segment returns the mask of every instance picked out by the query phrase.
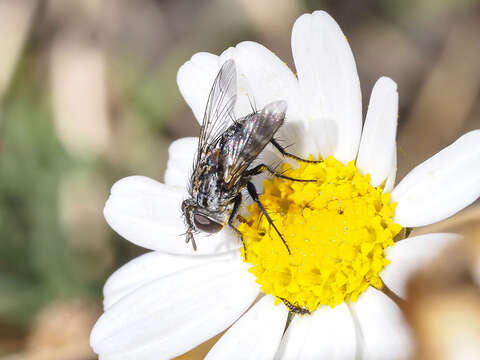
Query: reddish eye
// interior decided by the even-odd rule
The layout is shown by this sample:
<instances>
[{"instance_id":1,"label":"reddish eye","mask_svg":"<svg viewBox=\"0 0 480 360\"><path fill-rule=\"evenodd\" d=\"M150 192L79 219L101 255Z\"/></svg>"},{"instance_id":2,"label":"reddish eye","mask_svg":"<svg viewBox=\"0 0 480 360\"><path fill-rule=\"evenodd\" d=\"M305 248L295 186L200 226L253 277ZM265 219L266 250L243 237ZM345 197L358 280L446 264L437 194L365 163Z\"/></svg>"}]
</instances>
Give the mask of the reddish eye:
<instances>
[{"instance_id":1,"label":"reddish eye","mask_svg":"<svg viewBox=\"0 0 480 360\"><path fill-rule=\"evenodd\" d=\"M222 225L202 215L198 214L194 214L194 220L195 226L197 229L207 233L215 233L220 231L223 227Z\"/></svg>"}]
</instances>

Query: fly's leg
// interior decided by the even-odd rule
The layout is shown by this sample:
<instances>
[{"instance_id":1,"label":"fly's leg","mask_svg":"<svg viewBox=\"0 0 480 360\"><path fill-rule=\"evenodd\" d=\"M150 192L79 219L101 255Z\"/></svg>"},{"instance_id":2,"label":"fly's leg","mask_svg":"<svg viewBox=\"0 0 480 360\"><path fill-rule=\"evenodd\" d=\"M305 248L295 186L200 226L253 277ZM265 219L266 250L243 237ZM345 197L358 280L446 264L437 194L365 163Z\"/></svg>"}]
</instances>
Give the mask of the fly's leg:
<instances>
[{"instance_id":1,"label":"fly's leg","mask_svg":"<svg viewBox=\"0 0 480 360\"><path fill-rule=\"evenodd\" d=\"M322 160L317 161L313 160L310 160L304 159L292 154L287 152L284 147L283 147L274 139L273 138L270 142L282 155L293 159L300 162L311 163L320 163L324 161Z\"/></svg>"},{"instance_id":2,"label":"fly's leg","mask_svg":"<svg viewBox=\"0 0 480 360\"><path fill-rule=\"evenodd\" d=\"M192 227L189 227L186 233L186 243L187 243L191 242L193 247L194 251L197 251L197 248L193 234L193 231Z\"/></svg>"},{"instance_id":3,"label":"fly's leg","mask_svg":"<svg viewBox=\"0 0 480 360\"><path fill-rule=\"evenodd\" d=\"M265 208L259 199L258 194L255 187L253 183L249 182L247 184L247 190L252 199L259 207L262 213L281 239L285 246L290 256L291 252L284 238L277 228L273 222L273 221L267 212Z\"/></svg>"},{"instance_id":4,"label":"fly's leg","mask_svg":"<svg viewBox=\"0 0 480 360\"><path fill-rule=\"evenodd\" d=\"M191 242L193 247L193 250L196 251L197 249L196 243L193 235L194 233L194 227L191 220L190 216L186 215L190 213L190 205L189 205L184 201L181 206L182 213L184 214L186 220L187 226L187 230L185 234L186 236L185 242L187 243Z\"/></svg>"},{"instance_id":5,"label":"fly's leg","mask_svg":"<svg viewBox=\"0 0 480 360\"><path fill-rule=\"evenodd\" d=\"M302 308L289 302L289 301L283 298L279 297L278 297L287 307L291 313L303 315L306 314L311 314L311 313L308 309L304 308Z\"/></svg>"},{"instance_id":6,"label":"fly's leg","mask_svg":"<svg viewBox=\"0 0 480 360\"><path fill-rule=\"evenodd\" d=\"M267 165L265 164L259 164L253 168L246 171L245 174L247 176L252 176L257 175L265 171L266 171L277 177L288 180L300 182L317 182L317 180L303 179L298 179L290 177L276 171Z\"/></svg>"},{"instance_id":7,"label":"fly's leg","mask_svg":"<svg viewBox=\"0 0 480 360\"><path fill-rule=\"evenodd\" d=\"M228 221L228 225L235 231L240 238L242 242L244 251L245 259L246 261L247 259L246 244L244 240L243 235L233 224L233 220L234 221L239 210L240 205L242 201L242 196L240 192L235 198L234 201L234 205Z\"/></svg>"}]
</instances>

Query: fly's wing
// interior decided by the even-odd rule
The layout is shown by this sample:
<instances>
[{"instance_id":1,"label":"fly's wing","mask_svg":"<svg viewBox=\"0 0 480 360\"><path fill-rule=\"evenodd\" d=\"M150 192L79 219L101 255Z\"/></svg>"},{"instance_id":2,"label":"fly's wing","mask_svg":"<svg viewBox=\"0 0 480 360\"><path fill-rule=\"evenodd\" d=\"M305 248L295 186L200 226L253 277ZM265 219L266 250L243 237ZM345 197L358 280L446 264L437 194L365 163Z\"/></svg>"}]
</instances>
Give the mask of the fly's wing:
<instances>
[{"instance_id":1,"label":"fly's wing","mask_svg":"<svg viewBox=\"0 0 480 360\"><path fill-rule=\"evenodd\" d=\"M243 173L271 140L284 121L287 105L286 101L275 101L265 106L260 112L249 115L240 122L242 126L242 130L230 138L226 143L224 149L225 154L224 159L224 180L227 186L231 187L240 180Z\"/></svg>"},{"instance_id":2,"label":"fly's wing","mask_svg":"<svg viewBox=\"0 0 480 360\"><path fill-rule=\"evenodd\" d=\"M215 79L207 101L198 145L196 165L208 154L209 148L229 126L235 120L233 112L236 100L236 70L234 60L229 60L224 63Z\"/></svg>"}]
</instances>

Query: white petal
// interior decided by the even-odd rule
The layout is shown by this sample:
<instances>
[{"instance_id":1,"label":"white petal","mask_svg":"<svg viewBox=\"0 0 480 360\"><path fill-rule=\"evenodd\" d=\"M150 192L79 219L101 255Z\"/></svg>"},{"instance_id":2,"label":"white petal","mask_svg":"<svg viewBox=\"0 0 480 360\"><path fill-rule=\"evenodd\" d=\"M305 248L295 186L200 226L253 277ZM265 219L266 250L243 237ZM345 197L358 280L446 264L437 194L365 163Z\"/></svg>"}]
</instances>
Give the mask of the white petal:
<instances>
[{"instance_id":1,"label":"white petal","mask_svg":"<svg viewBox=\"0 0 480 360\"><path fill-rule=\"evenodd\" d=\"M185 194L183 188L166 185L149 178L141 176L129 176L118 181L112 186L110 196L107 201L105 206L104 213L107 221L114 230L129 240L142 246L148 247L143 244L143 240L146 236L146 242L152 241L151 237L156 238L165 233L179 234L184 229L184 225L181 215L181 203ZM136 235L135 230L139 232ZM151 232L154 227L155 231Z\"/></svg>"},{"instance_id":2,"label":"white petal","mask_svg":"<svg viewBox=\"0 0 480 360\"><path fill-rule=\"evenodd\" d=\"M173 141L168 150L169 154L166 172L164 178L167 185L186 187L188 181L192 170L195 156L197 151L198 141L198 137L187 137Z\"/></svg>"},{"instance_id":3,"label":"white petal","mask_svg":"<svg viewBox=\"0 0 480 360\"><path fill-rule=\"evenodd\" d=\"M455 142L412 170L397 186L392 193L392 200L398 203L395 212L394 221L405 227L413 227L426 225L440 221L463 209L477 199L480 195L480 130L475 130L464 135Z\"/></svg>"},{"instance_id":4,"label":"white petal","mask_svg":"<svg viewBox=\"0 0 480 360\"><path fill-rule=\"evenodd\" d=\"M375 187L380 185L387 179L392 168L392 163L396 146L395 142L398 116L398 95L396 83L387 77L382 77L376 83L373 89L363 130L359 151L356 164L363 174L371 174L371 184Z\"/></svg>"},{"instance_id":5,"label":"white petal","mask_svg":"<svg viewBox=\"0 0 480 360\"><path fill-rule=\"evenodd\" d=\"M256 304L226 332L210 351L206 357L205 360L224 359L246 360L255 359L272 359L277 351L286 323L288 311L282 304L275 306L273 297L267 295Z\"/></svg>"},{"instance_id":6,"label":"white petal","mask_svg":"<svg viewBox=\"0 0 480 360\"><path fill-rule=\"evenodd\" d=\"M317 11L312 14L305 14L298 18L293 27L292 34L292 49L301 89L308 114L307 120L307 129L316 141L322 156L334 155L339 161L345 163L356 158L360 138L362 122L362 110L360 86L355 61L347 40L336 22L326 13L322 11Z\"/></svg>"},{"instance_id":7,"label":"white petal","mask_svg":"<svg viewBox=\"0 0 480 360\"><path fill-rule=\"evenodd\" d=\"M450 233L431 233L402 240L386 250L386 258L392 262L381 272L381 277L384 283L393 291L402 298L406 298L406 284L410 276L419 269L436 256L454 241L459 239L461 235Z\"/></svg>"},{"instance_id":8,"label":"white petal","mask_svg":"<svg viewBox=\"0 0 480 360\"><path fill-rule=\"evenodd\" d=\"M118 269L110 276L105 284L103 291L104 295L104 309L106 310L118 301L142 286L160 278L177 272L185 269L208 263L230 259L234 259L238 257L238 251L233 253L228 253L223 255L209 256L189 256L173 255L160 252L151 252L138 257L132 260Z\"/></svg>"},{"instance_id":9,"label":"white petal","mask_svg":"<svg viewBox=\"0 0 480 360\"><path fill-rule=\"evenodd\" d=\"M395 144L394 151L392 155L391 165L392 165L388 176L385 185L384 192L389 193L391 192L395 185L396 176L397 172L397 155L396 142Z\"/></svg>"},{"instance_id":10,"label":"white petal","mask_svg":"<svg viewBox=\"0 0 480 360\"><path fill-rule=\"evenodd\" d=\"M303 115L304 107L300 95L298 81L296 77L284 62L273 53L262 45L255 42L247 41L239 44L235 47L235 60L240 72L245 76L251 90L250 96L255 103L257 109L261 109L269 103L279 100L284 100L288 103L288 107L286 117L286 122L275 136L288 144L292 144L289 150L297 154L305 156L314 151L309 144L310 137L306 136L304 128Z\"/></svg>"},{"instance_id":11,"label":"white petal","mask_svg":"<svg viewBox=\"0 0 480 360\"><path fill-rule=\"evenodd\" d=\"M231 251L240 247L241 243L226 226L220 233L210 235L202 234L195 235L198 251L193 251L191 244L185 244L185 238L184 234L186 229L181 210L181 203L186 195L185 190L179 187L165 185L147 177L137 176L131 176L120 180L113 185L110 196L106 203L104 210L104 215L108 223L118 234L135 244L149 249L178 254L212 254Z\"/></svg>"},{"instance_id":12,"label":"white petal","mask_svg":"<svg viewBox=\"0 0 480 360\"><path fill-rule=\"evenodd\" d=\"M203 119L205 108L209 93L215 78L219 70L218 56L205 52L201 52L191 56L193 57L179 68L177 75L177 83L180 91L185 100L192 110L197 120L201 124Z\"/></svg>"},{"instance_id":13,"label":"white petal","mask_svg":"<svg viewBox=\"0 0 480 360\"><path fill-rule=\"evenodd\" d=\"M356 316L362 335L363 340L362 353L362 359L407 359L412 352L413 344L411 336L408 327L398 306L389 298L381 292L371 287L369 287L359 298L356 302L351 305L352 310Z\"/></svg>"},{"instance_id":14,"label":"white petal","mask_svg":"<svg viewBox=\"0 0 480 360\"><path fill-rule=\"evenodd\" d=\"M245 263L230 260L216 262L181 271L152 282L138 289L115 304L101 316L92 330L90 342L94 351L104 359L168 359L182 354L217 334L232 324L253 302L259 291L252 274L247 272Z\"/></svg>"},{"instance_id":15,"label":"white petal","mask_svg":"<svg viewBox=\"0 0 480 360\"><path fill-rule=\"evenodd\" d=\"M350 311L344 303L337 306L333 309L327 306L319 307L312 315L298 316L294 317L282 340L280 348L275 359L280 359L291 360L296 359L300 360L317 359L355 359L357 348L356 333L355 326Z\"/></svg>"},{"instance_id":16,"label":"white petal","mask_svg":"<svg viewBox=\"0 0 480 360\"><path fill-rule=\"evenodd\" d=\"M236 64L240 71L252 86L253 93L250 95L254 98L256 106L260 109L271 102L279 100L284 100L288 102L289 111L298 106L299 99L298 86L298 82L295 76L284 62L281 61L276 55L259 43L249 41L245 41L236 45L235 58Z\"/></svg>"}]
</instances>

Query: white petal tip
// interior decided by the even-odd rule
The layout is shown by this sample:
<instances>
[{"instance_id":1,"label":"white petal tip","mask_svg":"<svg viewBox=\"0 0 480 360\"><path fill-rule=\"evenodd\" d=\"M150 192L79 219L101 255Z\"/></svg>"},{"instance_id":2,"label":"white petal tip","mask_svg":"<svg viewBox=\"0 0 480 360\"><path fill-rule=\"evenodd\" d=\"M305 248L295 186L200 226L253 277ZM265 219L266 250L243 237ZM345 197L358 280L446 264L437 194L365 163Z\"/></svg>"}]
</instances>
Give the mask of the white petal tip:
<instances>
[{"instance_id":1,"label":"white petal tip","mask_svg":"<svg viewBox=\"0 0 480 360\"><path fill-rule=\"evenodd\" d=\"M398 87L396 82L390 78L385 76L382 76L377 80L376 85L381 85L385 87L389 87L396 91L397 91Z\"/></svg>"},{"instance_id":2,"label":"white petal tip","mask_svg":"<svg viewBox=\"0 0 480 360\"><path fill-rule=\"evenodd\" d=\"M391 194L392 201L398 203L395 212L394 221L404 227L414 227L428 225L445 219L455 214L471 204L480 197L480 189L478 185L480 181L480 148L478 144L480 140L480 130L474 130L462 136L456 141L410 171L394 189Z\"/></svg>"},{"instance_id":3,"label":"white petal tip","mask_svg":"<svg viewBox=\"0 0 480 360\"><path fill-rule=\"evenodd\" d=\"M296 24L308 21L314 21L318 23L323 23L327 25L333 25L338 28L338 24L333 17L328 14L328 13L322 10L318 10L311 13L307 13L300 16L295 22L294 28Z\"/></svg>"},{"instance_id":4,"label":"white petal tip","mask_svg":"<svg viewBox=\"0 0 480 360\"><path fill-rule=\"evenodd\" d=\"M329 19L333 19L326 11L322 10L317 10L313 12L312 15L318 16L325 17Z\"/></svg>"},{"instance_id":5,"label":"white petal tip","mask_svg":"<svg viewBox=\"0 0 480 360\"><path fill-rule=\"evenodd\" d=\"M252 41L243 41L238 44L237 44L235 48L238 50L241 49L255 49L260 48L264 49L264 46L256 42Z\"/></svg>"},{"instance_id":6,"label":"white petal tip","mask_svg":"<svg viewBox=\"0 0 480 360\"><path fill-rule=\"evenodd\" d=\"M325 11L321 10L317 10L311 13L306 13L300 16L297 20L304 19L308 17L312 17L313 16L317 18L332 19L333 21L333 18Z\"/></svg>"},{"instance_id":7,"label":"white petal tip","mask_svg":"<svg viewBox=\"0 0 480 360\"><path fill-rule=\"evenodd\" d=\"M137 192L141 189L147 186L154 186L160 185L160 183L150 178L144 176L140 176L136 175L137 176L130 176L123 178L119 180L113 184L110 192L111 196L119 194L128 194Z\"/></svg>"}]
</instances>

